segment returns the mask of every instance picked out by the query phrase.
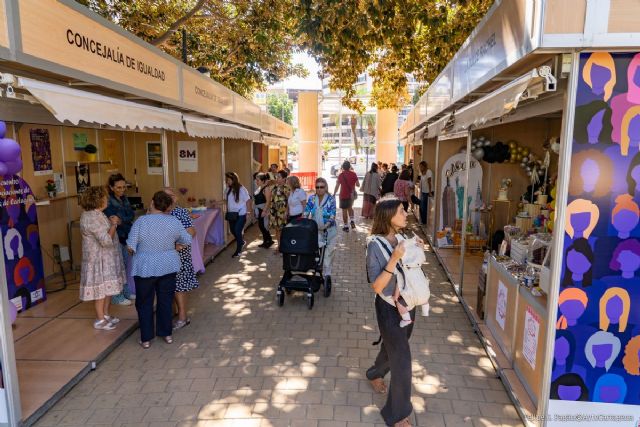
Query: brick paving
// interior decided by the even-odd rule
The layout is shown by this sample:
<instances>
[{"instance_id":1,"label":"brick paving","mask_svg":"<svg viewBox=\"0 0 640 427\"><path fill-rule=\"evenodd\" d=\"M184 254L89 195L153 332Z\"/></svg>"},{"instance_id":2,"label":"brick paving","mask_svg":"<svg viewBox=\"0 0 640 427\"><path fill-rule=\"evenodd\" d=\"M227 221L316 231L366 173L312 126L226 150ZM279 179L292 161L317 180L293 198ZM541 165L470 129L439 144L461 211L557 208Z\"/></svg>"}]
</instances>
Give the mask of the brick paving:
<instances>
[{"instance_id":1,"label":"brick paving","mask_svg":"<svg viewBox=\"0 0 640 427\"><path fill-rule=\"evenodd\" d=\"M271 250L259 249L256 240L250 244L246 255L236 260L230 259L231 250L224 251L200 278L201 286L190 298L192 324L176 333L172 346L156 340L146 352L139 347L137 332L123 343L46 414L36 425L41 427L64 425L68 426L293 427L359 427L384 426L378 410L384 404L384 396L374 394L364 376L378 349L370 344L378 338L371 291L366 282L364 252L368 225L360 222L357 232L341 233L335 260L333 293L327 300L318 292L313 310L308 310L302 296L287 296L283 308L275 304L275 286L282 273L280 258ZM522 426L517 414L434 255L427 252L426 271L431 281L432 312L429 317L418 317L411 342L413 361L413 426ZM258 234L255 226L248 233L249 242Z\"/></svg>"}]
</instances>

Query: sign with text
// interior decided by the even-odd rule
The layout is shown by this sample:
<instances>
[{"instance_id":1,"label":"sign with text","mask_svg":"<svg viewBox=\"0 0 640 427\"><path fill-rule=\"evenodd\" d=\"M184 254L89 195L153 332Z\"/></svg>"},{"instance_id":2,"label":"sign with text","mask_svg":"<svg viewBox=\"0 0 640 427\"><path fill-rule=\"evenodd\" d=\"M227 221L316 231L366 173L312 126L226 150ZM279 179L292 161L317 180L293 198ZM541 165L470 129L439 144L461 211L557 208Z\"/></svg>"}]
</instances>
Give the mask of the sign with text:
<instances>
[{"instance_id":1,"label":"sign with text","mask_svg":"<svg viewBox=\"0 0 640 427\"><path fill-rule=\"evenodd\" d=\"M178 172L183 172L194 173L198 172L198 158L197 141L178 141Z\"/></svg>"},{"instance_id":2,"label":"sign with text","mask_svg":"<svg viewBox=\"0 0 640 427\"><path fill-rule=\"evenodd\" d=\"M182 74L183 92L183 97L184 105L202 113L222 118L232 118L234 114L234 109L233 92L216 82L195 72L184 70Z\"/></svg>"},{"instance_id":3,"label":"sign with text","mask_svg":"<svg viewBox=\"0 0 640 427\"><path fill-rule=\"evenodd\" d=\"M540 328L540 319L536 312L528 305L525 315L525 318L523 334L523 355L533 370L536 366L536 359Z\"/></svg>"},{"instance_id":4,"label":"sign with text","mask_svg":"<svg viewBox=\"0 0 640 427\"><path fill-rule=\"evenodd\" d=\"M22 0L18 3L19 9L22 49L25 54L85 73L90 76L87 80L94 76L153 94L157 98L170 100L179 103L178 72L178 65L159 53L117 31L96 23L93 19L74 9L55 0Z\"/></svg>"}]
</instances>

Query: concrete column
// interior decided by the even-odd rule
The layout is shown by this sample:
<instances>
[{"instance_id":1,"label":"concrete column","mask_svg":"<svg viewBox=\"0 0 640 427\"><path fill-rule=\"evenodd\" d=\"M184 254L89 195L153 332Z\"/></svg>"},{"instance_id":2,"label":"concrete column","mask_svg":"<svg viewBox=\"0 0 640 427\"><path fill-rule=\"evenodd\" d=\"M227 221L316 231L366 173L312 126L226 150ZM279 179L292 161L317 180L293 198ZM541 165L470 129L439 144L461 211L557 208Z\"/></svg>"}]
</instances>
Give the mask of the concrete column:
<instances>
[{"instance_id":1,"label":"concrete column","mask_svg":"<svg viewBox=\"0 0 640 427\"><path fill-rule=\"evenodd\" d=\"M398 127L398 113L396 110L388 109L377 110L376 127L376 154L377 160L386 163L395 163L397 159Z\"/></svg>"},{"instance_id":2,"label":"concrete column","mask_svg":"<svg viewBox=\"0 0 640 427\"><path fill-rule=\"evenodd\" d=\"M299 168L300 172L313 172L320 173L320 166L321 160L319 147L321 123L320 121L318 100L318 92L300 92L298 100L298 114Z\"/></svg>"}]
</instances>

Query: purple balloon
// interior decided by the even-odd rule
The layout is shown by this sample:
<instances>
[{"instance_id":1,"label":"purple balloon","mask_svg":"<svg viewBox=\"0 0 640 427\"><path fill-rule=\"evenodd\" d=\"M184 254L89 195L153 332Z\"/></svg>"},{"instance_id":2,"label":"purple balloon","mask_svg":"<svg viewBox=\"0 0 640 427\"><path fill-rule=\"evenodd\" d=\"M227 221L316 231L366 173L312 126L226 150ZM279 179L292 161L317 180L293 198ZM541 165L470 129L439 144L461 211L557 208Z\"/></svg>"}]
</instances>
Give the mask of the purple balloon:
<instances>
[{"instance_id":1,"label":"purple balloon","mask_svg":"<svg viewBox=\"0 0 640 427\"><path fill-rule=\"evenodd\" d=\"M0 176L3 176L8 175L8 169L5 163L1 162L0 163Z\"/></svg>"},{"instance_id":2,"label":"purple balloon","mask_svg":"<svg viewBox=\"0 0 640 427\"><path fill-rule=\"evenodd\" d=\"M7 162L5 162L7 169L7 173L12 175L16 174L22 170L23 166L22 161L21 159L16 159L18 160Z\"/></svg>"},{"instance_id":3,"label":"purple balloon","mask_svg":"<svg viewBox=\"0 0 640 427\"><path fill-rule=\"evenodd\" d=\"M7 130L6 124L4 121L0 121L0 138L4 138L6 134L6 128Z\"/></svg>"},{"instance_id":4,"label":"purple balloon","mask_svg":"<svg viewBox=\"0 0 640 427\"><path fill-rule=\"evenodd\" d=\"M17 312L17 308L13 302L9 301L8 300L10 318L11 320L11 324L14 324L16 320L18 311Z\"/></svg>"},{"instance_id":5,"label":"purple balloon","mask_svg":"<svg viewBox=\"0 0 640 427\"><path fill-rule=\"evenodd\" d=\"M15 141L11 139L3 138L5 139L0 139L0 161L8 162L13 161L20 158L21 152L21 148L19 144Z\"/></svg>"}]
</instances>

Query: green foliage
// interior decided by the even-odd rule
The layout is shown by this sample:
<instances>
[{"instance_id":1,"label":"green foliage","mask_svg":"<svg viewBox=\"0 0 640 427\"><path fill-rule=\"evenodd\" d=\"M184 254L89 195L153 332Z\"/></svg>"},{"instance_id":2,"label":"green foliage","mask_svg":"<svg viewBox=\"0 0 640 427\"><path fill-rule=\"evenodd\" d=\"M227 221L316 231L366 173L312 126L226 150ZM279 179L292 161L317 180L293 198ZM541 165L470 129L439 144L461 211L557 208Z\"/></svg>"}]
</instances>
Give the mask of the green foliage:
<instances>
[{"instance_id":1,"label":"green foliage","mask_svg":"<svg viewBox=\"0 0 640 427\"><path fill-rule=\"evenodd\" d=\"M289 124L292 124L293 118L293 111L294 105L292 100L285 94L267 94L267 109L269 114L275 117L280 119Z\"/></svg>"}]
</instances>

